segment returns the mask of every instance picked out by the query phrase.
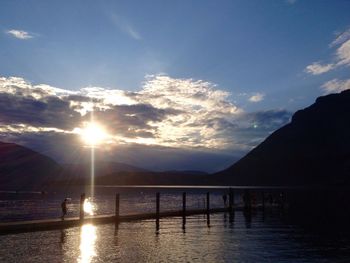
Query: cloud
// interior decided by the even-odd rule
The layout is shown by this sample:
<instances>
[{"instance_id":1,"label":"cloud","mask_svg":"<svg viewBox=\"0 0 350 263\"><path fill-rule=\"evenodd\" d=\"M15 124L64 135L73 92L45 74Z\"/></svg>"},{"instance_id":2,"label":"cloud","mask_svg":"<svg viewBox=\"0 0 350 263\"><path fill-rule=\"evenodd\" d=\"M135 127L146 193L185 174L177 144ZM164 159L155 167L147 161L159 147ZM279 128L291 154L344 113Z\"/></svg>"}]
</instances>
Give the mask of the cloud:
<instances>
[{"instance_id":1,"label":"cloud","mask_svg":"<svg viewBox=\"0 0 350 263\"><path fill-rule=\"evenodd\" d=\"M112 158L123 148L125 152L120 155L121 160L132 163L139 160L127 160L130 156L137 159L137 153L132 152L133 148L145 155L138 155L145 163L150 162L147 156L147 149L168 155L174 152L182 156L179 160L185 160L191 151L194 154L225 156L241 155L255 146L273 131L289 121L290 113L282 110L247 113L230 101L228 92L217 88L215 84L200 80L174 78L164 75L147 76L141 89L133 92L115 89L106 89L99 87L83 88L77 91L71 91L57 88L47 85L34 85L21 78L15 77L0 77L0 139L20 143L39 150L44 153L51 153L62 158L67 155L67 151L84 150L78 133L90 119L93 110L93 119L105 128L109 135L102 150ZM157 156L166 163L171 163L165 156Z\"/></svg>"},{"instance_id":2,"label":"cloud","mask_svg":"<svg viewBox=\"0 0 350 263\"><path fill-rule=\"evenodd\" d=\"M336 49L335 56L335 57L332 62L327 64L323 64L319 62L314 62L306 67L304 71L310 74L317 75L325 73L342 66L350 66L350 29L349 29L338 35L334 41L330 44L330 47L333 48L337 46L340 46Z\"/></svg>"},{"instance_id":3,"label":"cloud","mask_svg":"<svg viewBox=\"0 0 350 263\"><path fill-rule=\"evenodd\" d=\"M350 66L350 40L348 40L342 44L337 50L336 54L337 56L337 66L343 66L341 65Z\"/></svg>"},{"instance_id":4,"label":"cloud","mask_svg":"<svg viewBox=\"0 0 350 263\"><path fill-rule=\"evenodd\" d=\"M103 122L110 132L129 139L130 138L157 138L159 128L157 124L167 121L165 120L170 117L170 116L180 114L180 112L170 108L168 109L162 109L156 108L149 104L137 104L133 105L116 105L112 106L108 109L103 111L96 111L94 114L94 118L103 120Z\"/></svg>"},{"instance_id":5,"label":"cloud","mask_svg":"<svg viewBox=\"0 0 350 263\"><path fill-rule=\"evenodd\" d=\"M290 122L293 113L283 109L278 109L276 110L271 110L261 111L246 113L242 114L237 120L238 125L235 129L235 136L238 144L245 145L246 149L251 149L263 141L270 134L277 129Z\"/></svg>"},{"instance_id":6,"label":"cloud","mask_svg":"<svg viewBox=\"0 0 350 263\"><path fill-rule=\"evenodd\" d=\"M319 62L314 62L306 67L305 71L313 75L319 75L327 72L335 68L336 65L334 64L329 64L323 65Z\"/></svg>"},{"instance_id":7,"label":"cloud","mask_svg":"<svg viewBox=\"0 0 350 263\"><path fill-rule=\"evenodd\" d=\"M349 40L350 40L350 28L344 31L345 32L337 33L337 35L335 39L330 45L330 47L333 47L341 44Z\"/></svg>"},{"instance_id":8,"label":"cloud","mask_svg":"<svg viewBox=\"0 0 350 263\"><path fill-rule=\"evenodd\" d=\"M111 144L130 143L141 143L173 147L204 147L225 148L229 141L226 137L234 125L234 117L243 111L228 101L228 93L218 89L211 83L198 80L186 79L175 79L168 76L148 76L141 91L133 92L118 90L109 90L98 87L84 88L76 92L60 89L46 85L33 85L21 78L12 77L8 78L0 78L0 125L12 125L12 130L17 126L22 132L26 127L33 132L35 127L60 130L67 132L74 132L90 119L89 112L94 111L94 118L103 124L111 135L110 140Z\"/></svg>"},{"instance_id":9,"label":"cloud","mask_svg":"<svg viewBox=\"0 0 350 263\"><path fill-rule=\"evenodd\" d=\"M69 102L56 97L47 96L45 99L39 100L28 97L22 97L17 95L0 93L0 106L1 104L0 122L8 124L23 124L41 127L53 127L57 128L68 129L74 125L79 119L79 114L70 108Z\"/></svg>"},{"instance_id":10,"label":"cloud","mask_svg":"<svg viewBox=\"0 0 350 263\"><path fill-rule=\"evenodd\" d=\"M13 30L10 30L6 31L6 33L18 39L26 40L29 39L33 38L33 35L31 35L27 32L26 31L11 29Z\"/></svg>"},{"instance_id":11,"label":"cloud","mask_svg":"<svg viewBox=\"0 0 350 263\"><path fill-rule=\"evenodd\" d=\"M271 132L282 126L286 124L290 121L292 113L288 111L283 109L279 109L277 110L269 110L253 112L251 113L247 113L242 116L248 124L248 127L256 129L259 127L264 129L263 130Z\"/></svg>"},{"instance_id":12,"label":"cloud","mask_svg":"<svg viewBox=\"0 0 350 263\"><path fill-rule=\"evenodd\" d=\"M124 28L124 30L128 35L137 40L141 40L142 38L140 34L133 28L129 25L126 25Z\"/></svg>"},{"instance_id":13,"label":"cloud","mask_svg":"<svg viewBox=\"0 0 350 263\"><path fill-rule=\"evenodd\" d=\"M112 23L121 31L125 33L135 40L141 40L142 38L141 36L133 26L124 18L115 14L111 14L110 18L111 18Z\"/></svg>"},{"instance_id":14,"label":"cloud","mask_svg":"<svg viewBox=\"0 0 350 263\"><path fill-rule=\"evenodd\" d=\"M297 1L298 0L286 0L286 4L287 3L291 5L295 4Z\"/></svg>"},{"instance_id":15,"label":"cloud","mask_svg":"<svg viewBox=\"0 0 350 263\"><path fill-rule=\"evenodd\" d=\"M333 93L337 93L342 91L350 89L350 79L344 80L333 79L323 84L321 87L325 94Z\"/></svg>"},{"instance_id":16,"label":"cloud","mask_svg":"<svg viewBox=\"0 0 350 263\"><path fill-rule=\"evenodd\" d=\"M259 102L263 100L265 95L261 93L257 93L253 95L248 99L250 102Z\"/></svg>"}]
</instances>

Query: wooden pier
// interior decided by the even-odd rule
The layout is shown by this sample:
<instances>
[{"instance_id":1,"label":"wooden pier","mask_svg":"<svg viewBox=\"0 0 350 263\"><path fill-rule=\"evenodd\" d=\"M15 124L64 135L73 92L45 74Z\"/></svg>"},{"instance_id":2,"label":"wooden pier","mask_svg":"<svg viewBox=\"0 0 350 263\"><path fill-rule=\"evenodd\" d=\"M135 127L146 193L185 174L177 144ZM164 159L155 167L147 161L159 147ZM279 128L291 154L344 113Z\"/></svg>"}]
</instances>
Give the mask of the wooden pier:
<instances>
[{"instance_id":1,"label":"wooden pier","mask_svg":"<svg viewBox=\"0 0 350 263\"><path fill-rule=\"evenodd\" d=\"M81 194L79 217L60 219L62 218L53 219L37 220L13 222L0 223L0 235L15 233L61 229L72 227L77 227L87 223L100 224L127 222L133 221L154 219L156 223L156 229L159 230L160 218L173 217L178 217L182 218L182 226L185 228L187 216L205 214L207 221L207 226L210 227L210 214L226 212L230 214L230 220L233 220L234 212L238 210L243 210L246 212L252 208L251 199L249 196L249 190L245 189L244 192L244 205L239 207L234 202L234 194L233 189L229 188L228 190L229 200L228 208L226 205L226 193L225 196L225 208L210 208L210 194L208 191L206 194L205 208L201 209L187 209L186 204L186 192L183 192L182 197L182 210L170 211L160 211L160 193L156 192L156 210L152 213L143 213L124 215L120 215L120 196L117 192L115 202L115 211L114 215L106 215L86 216L83 210L85 198L85 194ZM265 201L264 192L262 192L262 202L261 206L255 206L255 208L265 208Z\"/></svg>"},{"instance_id":2,"label":"wooden pier","mask_svg":"<svg viewBox=\"0 0 350 263\"><path fill-rule=\"evenodd\" d=\"M68 228L80 226L87 223L100 224L115 223L135 221L151 219L163 218L170 217L183 217L183 209L178 211L167 211L156 213L145 213L125 215L120 215L119 217L108 215L101 215L90 217L85 217L82 221L79 217L71 218L67 218L64 220L58 219L36 220L28 221L24 221L5 223L0 223L0 235L6 234L26 232L51 230ZM186 210L186 216L205 214L207 214L208 212L206 209L195 210ZM217 208L215 209L210 209L209 213L212 213L228 212L228 209L224 208Z\"/></svg>"}]
</instances>

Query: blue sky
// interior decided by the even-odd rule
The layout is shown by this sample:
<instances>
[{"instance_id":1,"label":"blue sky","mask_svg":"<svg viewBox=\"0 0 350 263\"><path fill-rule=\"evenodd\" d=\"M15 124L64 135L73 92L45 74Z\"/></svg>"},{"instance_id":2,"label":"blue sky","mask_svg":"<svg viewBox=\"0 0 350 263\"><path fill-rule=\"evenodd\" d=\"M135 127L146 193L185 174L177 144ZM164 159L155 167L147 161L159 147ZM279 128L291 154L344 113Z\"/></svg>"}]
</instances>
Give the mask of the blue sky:
<instances>
[{"instance_id":1,"label":"blue sky","mask_svg":"<svg viewBox=\"0 0 350 263\"><path fill-rule=\"evenodd\" d=\"M230 122L228 133L242 134L250 138L236 137L220 144L220 151L225 153L226 158L221 165L228 165L227 156L241 156L249 147L234 147L228 141L243 141L243 145L251 147L287 121L286 112L292 114L295 110L308 106L320 95L350 88L349 73L350 56L348 44L350 37L350 1L303 1L299 0L251 1L18 1L13 0L0 2L0 75L3 79L3 94L8 88L10 77L22 78L29 89L41 84L85 95L89 92L81 90L87 87L98 87L107 90L117 90L137 94L137 104L149 104L158 109L165 109L164 102L151 100L151 91L175 98L176 94L170 93L169 85L178 85L182 92L187 89L196 89L191 86L195 81L202 81L205 89L221 91L221 97L208 95L203 103L209 109L215 99L215 104L223 102L222 108L237 108L232 119L222 110L220 124L202 124L207 115L200 111L201 118L196 119L197 131L188 130L194 124L189 125L187 116L187 132L173 137L173 144L158 140L157 146L174 147L184 140L193 141L191 145L186 144L182 149L197 148L194 143L200 141L197 147L212 148L217 141L211 145L205 145L210 135L220 141L225 135L221 126L224 121ZM256 117L267 112L267 116L276 115L260 134L256 136ZM153 86L147 92L143 91L147 85L159 85L160 81L162 87L168 87L166 92ZM3 129L2 140L11 140L8 130ZM167 122L167 130L175 126L175 117L170 117L172 125ZM199 123L214 130L201 132ZM246 131L248 119L255 132ZM0 124L8 128L10 124L0 119ZM155 125L154 115L147 124ZM240 131L232 129L233 125L239 125ZM177 103L186 96L171 100ZM164 122L159 122L157 127L165 127ZM161 138L159 129L154 137ZM10 85L17 85L13 79ZM177 105L174 109L178 110L182 107ZM18 124L28 124L18 120ZM164 76L162 80L156 77Z\"/></svg>"}]
</instances>

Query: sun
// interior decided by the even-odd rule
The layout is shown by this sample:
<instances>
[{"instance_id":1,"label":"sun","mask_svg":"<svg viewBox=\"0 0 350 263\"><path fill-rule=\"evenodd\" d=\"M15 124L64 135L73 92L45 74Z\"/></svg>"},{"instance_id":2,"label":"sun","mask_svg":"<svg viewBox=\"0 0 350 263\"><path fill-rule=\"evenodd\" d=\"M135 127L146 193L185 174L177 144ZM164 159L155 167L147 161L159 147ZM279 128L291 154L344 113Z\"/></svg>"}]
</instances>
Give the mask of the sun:
<instances>
[{"instance_id":1,"label":"sun","mask_svg":"<svg viewBox=\"0 0 350 263\"><path fill-rule=\"evenodd\" d=\"M90 214L88 215L92 215L94 214L94 210L96 209L95 205L93 204L89 198L87 199L85 199L83 206L83 208L84 212Z\"/></svg>"},{"instance_id":2,"label":"sun","mask_svg":"<svg viewBox=\"0 0 350 263\"><path fill-rule=\"evenodd\" d=\"M105 130L102 126L98 124L93 122L88 122L85 127L81 130L80 135L83 141L87 146L94 147L99 145L105 141L107 137L107 134Z\"/></svg>"}]
</instances>

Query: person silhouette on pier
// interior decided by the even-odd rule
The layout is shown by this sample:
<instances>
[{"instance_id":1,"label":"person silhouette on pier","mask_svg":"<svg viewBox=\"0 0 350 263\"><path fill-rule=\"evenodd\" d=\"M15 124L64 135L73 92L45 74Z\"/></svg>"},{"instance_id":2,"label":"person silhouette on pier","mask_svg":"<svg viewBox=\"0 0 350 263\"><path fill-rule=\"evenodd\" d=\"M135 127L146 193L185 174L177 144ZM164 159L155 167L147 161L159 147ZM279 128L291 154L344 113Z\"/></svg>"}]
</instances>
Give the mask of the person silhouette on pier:
<instances>
[{"instance_id":1,"label":"person silhouette on pier","mask_svg":"<svg viewBox=\"0 0 350 263\"><path fill-rule=\"evenodd\" d=\"M249 211L250 211L251 207L251 198L250 191L247 189L245 189L243 195L244 210Z\"/></svg>"},{"instance_id":2,"label":"person silhouette on pier","mask_svg":"<svg viewBox=\"0 0 350 263\"><path fill-rule=\"evenodd\" d=\"M223 199L225 209L227 206L227 196L225 193L222 197Z\"/></svg>"},{"instance_id":3,"label":"person silhouette on pier","mask_svg":"<svg viewBox=\"0 0 350 263\"><path fill-rule=\"evenodd\" d=\"M68 202L67 198L61 203L62 215L61 217L63 221L65 216L66 216L67 212L67 200Z\"/></svg>"}]
</instances>

